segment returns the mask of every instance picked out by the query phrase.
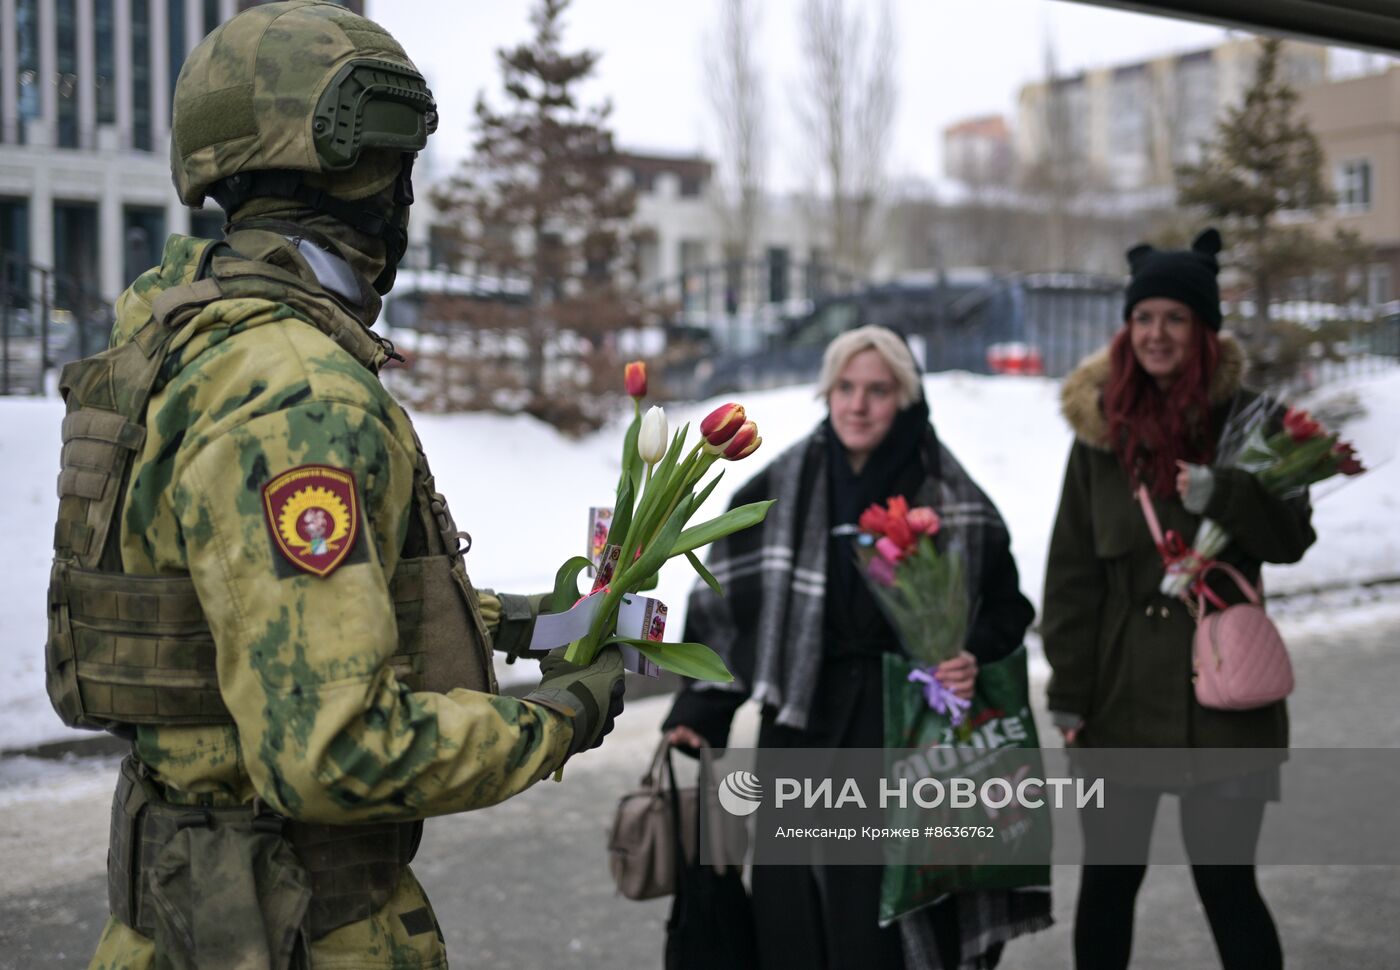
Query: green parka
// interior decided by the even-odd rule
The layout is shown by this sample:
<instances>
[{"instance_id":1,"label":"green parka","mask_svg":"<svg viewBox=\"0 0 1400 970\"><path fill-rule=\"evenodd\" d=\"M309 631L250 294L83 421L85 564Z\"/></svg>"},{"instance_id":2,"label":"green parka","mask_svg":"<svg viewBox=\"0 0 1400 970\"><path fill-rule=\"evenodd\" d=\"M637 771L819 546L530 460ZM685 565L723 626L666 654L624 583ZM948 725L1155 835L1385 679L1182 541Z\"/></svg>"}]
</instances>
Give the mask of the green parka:
<instances>
[{"instance_id":1,"label":"green parka","mask_svg":"<svg viewBox=\"0 0 1400 970\"><path fill-rule=\"evenodd\" d=\"M1245 712L1210 711L1196 702L1192 682L1191 650L1195 624L1183 603L1157 592L1164 570L1127 475L1111 449L1100 397L1110 371L1107 350L1090 357L1064 381L1061 408L1075 433L1049 550L1041 632L1052 674L1048 689L1049 709L1084 718L1079 744L1096 747L1287 747L1288 722L1285 702ZM1233 539L1221 556L1257 584L1262 562L1296 562L1315 539L1307 497L1284 501L1268 493L1251 474L1233 469L1216 469L1215 485L1204 514L1220 523ZM1223 336L1221 364L1212 381L1209 398L1218 423L1234 404L1246 402L1256 394L1242 387L1244 356L1237 342ZM1193 538L1200 520L1174 497L1153 500L1163 528ZM1244 599L1230 582L1210 583L1228 603Z\"/></svg>"}]
</instances>

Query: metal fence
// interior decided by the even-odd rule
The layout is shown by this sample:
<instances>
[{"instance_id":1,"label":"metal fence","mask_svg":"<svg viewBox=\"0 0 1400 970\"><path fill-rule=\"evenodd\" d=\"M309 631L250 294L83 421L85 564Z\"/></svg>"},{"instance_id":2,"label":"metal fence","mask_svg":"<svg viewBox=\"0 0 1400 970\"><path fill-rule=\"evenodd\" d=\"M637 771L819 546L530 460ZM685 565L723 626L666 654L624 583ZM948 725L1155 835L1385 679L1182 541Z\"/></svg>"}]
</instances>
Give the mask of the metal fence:
<instances>
[{"instance_id":1,"label":"metal fence","mask_svg":"<svg viewBox=\"0 0 1400 970\"><path fill-rule=\"evenodd\" d=\"M69 275L30 263L12 253L0 251L0 394L44 394L46 375L70 361L105 349L113 321L112 309L93 289L83 286Z\"/></svg>"}]
</instances>

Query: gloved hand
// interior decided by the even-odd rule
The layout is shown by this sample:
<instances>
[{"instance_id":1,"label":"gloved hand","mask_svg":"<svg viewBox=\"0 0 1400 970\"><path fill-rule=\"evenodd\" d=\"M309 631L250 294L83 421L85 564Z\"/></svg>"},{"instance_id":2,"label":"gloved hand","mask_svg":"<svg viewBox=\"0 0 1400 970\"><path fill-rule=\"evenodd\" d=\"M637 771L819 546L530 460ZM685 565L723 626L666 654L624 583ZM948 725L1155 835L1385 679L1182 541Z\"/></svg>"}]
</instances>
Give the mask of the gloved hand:
<instances>
[{"instance_id":1,"label":"gloved hand","mask_svg":"<svg viewBox=\"0 0 1400 970\"><path fill-rule=\"evenodd\" d=\"M613 727L616 717L623 711L624 677L621 654L616 646L608 646L601 651L591 665L581 666L564 660L564 647L552 651L540 661L542 676L540 684L523 699L548 707L572 719L574 730L568 756L596 747Z\"/></svg>"},{"instance_id":2,"label":"gloved hand","mask_svg":"<svg viewBox=\"0 0 1400 970\"><path fill-rule=\"evenodd\" d=\"M479 606L483 620L491 636L494 650L506 653L506 663L511 664L526 651L532 636L534 623L548 594L523 595L497 592L489 589L477 589Z\"/></svg>"}]
</instances>

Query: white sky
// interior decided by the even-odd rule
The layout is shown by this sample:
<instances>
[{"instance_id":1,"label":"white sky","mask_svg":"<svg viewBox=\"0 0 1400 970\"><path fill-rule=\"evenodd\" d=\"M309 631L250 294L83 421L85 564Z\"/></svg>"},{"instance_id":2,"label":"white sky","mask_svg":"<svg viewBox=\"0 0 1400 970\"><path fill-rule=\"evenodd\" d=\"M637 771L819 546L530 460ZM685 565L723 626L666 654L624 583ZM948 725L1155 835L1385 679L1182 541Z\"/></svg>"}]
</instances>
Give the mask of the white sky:
<instances>
[{"instance_id":1,"label":"white sky","mask_svg":"<svg viewBox=\"0 0 1400 970\"><path fill-rule=\"evenodd\" d=\"M898 107L888 173L896 179L941 177L941 131L948 123L981 113L1005 113L1014 120L1015 93L1021 84L1042 77L1046 40L1053 37L1062 71L1210 45L1225 35L1219 28L1051 0L892 0L897 40ZM719 0L576 0L565 14L564 49L593 49L603 54L595 76L584 89L585 104L611 98L615 133L621 147L717 155L717 142L703 85L703 43L718 21ZM441 124L425 166L435 175L445 174L468 149L472 106L479 91L501 104L495 50L528 39L530 0L367 0L367 13L393 33L428 78L439 104ZM760 0L760 42L771 127L769 184L783 189L800 185L805 161L791 121L792 94L800 73L797 20L802 0ZM849 0L873 19L879 8L873 0Z\"/></svg>"}]
</instances>

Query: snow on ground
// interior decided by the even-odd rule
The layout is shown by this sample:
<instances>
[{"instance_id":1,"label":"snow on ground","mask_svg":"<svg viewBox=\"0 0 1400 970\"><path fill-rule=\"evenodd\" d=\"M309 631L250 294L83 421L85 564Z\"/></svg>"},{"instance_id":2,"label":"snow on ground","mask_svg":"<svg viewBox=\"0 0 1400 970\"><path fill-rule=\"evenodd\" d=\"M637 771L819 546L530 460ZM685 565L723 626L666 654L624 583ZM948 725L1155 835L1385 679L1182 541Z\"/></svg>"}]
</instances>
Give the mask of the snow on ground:
<instances>
[{"instance_id":1,"label":"snow on ground","mask_svg":"<svg viewBox=\"0 0 1400 970\"><path fill-rule=\"evenodd\" d=\"M459 525L474 536L467 566L476 584L525 593L549 589L556 565L585 548L589 506L611 504L623 429L622 421L582 440L570 440L531 418L487 415L418 415L415 420L442 491L447 495ZM5 608L0 611L0 751L71 736L49 708L43 682L44 605L56 501L54 485L62 403L51 399L0 399L0 580ZM938 433L998 505L1009 524L1025 593L1039 605L1046 549L1071 436L1058 412L1058 383L1047 379L987 377L955 373L931 376L924 381ZM1314 517L1320 540L1300 565L1267 569L1266 585L1273 592L1346 584L1400 574L1400 462L1388 461L1339 489L1325 486ZM746 394L741 397L765 439L758 459L731 466L700 518L719 513L741 482L815 426L825 412L809 386ZM1400 371L1348 382L1369 410L1344 427L1371 465L1400 452ZM668 635L678 638L683 624L685 599L695 577L681 560L663 570L657 595L672 609ZM667 409L672 428L699 421L717 401ZM533 665L499 666L504 680L530 679Z\"/></svg>"}]
</instances>

